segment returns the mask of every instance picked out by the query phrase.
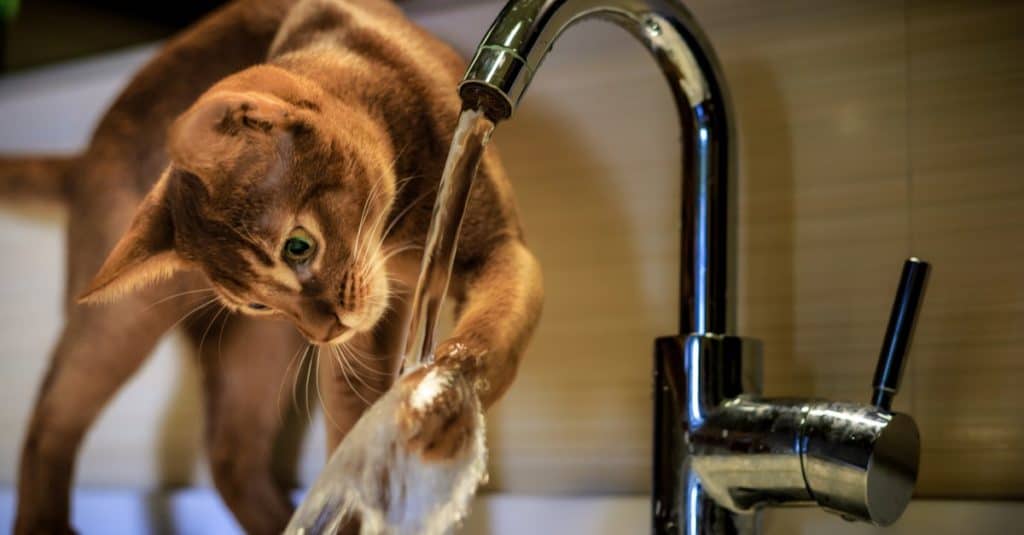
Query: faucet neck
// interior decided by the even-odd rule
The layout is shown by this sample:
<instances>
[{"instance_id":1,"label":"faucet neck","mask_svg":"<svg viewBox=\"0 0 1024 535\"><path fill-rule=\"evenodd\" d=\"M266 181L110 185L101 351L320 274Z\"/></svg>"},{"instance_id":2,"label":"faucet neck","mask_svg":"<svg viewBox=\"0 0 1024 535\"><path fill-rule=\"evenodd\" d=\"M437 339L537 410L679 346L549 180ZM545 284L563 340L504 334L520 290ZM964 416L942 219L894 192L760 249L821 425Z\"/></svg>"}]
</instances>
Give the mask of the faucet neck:
<instances>
[{"instance_id":1,"label":"faucet neck","mask_svg":"<svg viewBox=\"0 0 1024 535\"><path fill-rule=\"evenodd\" d=\"M734 269L734 225L730 218L735 205L732 185L735 173L730 108L720 67L707 40L688 11L677 0L512 0L507 4L479 46L459 90L467 107L482 109L495 122L510 118L556 38L570 25L592 16L609 20L626 29L648 48L666 77L677 104L683 139L683 184L679 329L681 334L730 334L734 328L732 300Z\"/></svg>"}]
</instances>

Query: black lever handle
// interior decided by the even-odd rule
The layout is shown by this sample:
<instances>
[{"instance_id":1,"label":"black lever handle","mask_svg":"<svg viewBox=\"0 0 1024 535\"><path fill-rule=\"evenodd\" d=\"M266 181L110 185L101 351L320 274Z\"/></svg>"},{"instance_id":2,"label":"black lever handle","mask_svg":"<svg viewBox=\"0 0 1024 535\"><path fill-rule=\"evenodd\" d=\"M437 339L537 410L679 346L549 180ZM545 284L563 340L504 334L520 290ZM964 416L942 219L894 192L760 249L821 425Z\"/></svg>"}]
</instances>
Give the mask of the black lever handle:
<instances>
[{"instance_id":1,"label":"black lever handle","mask_svg":"<svg viewBox=\"0 0 1024 535\"><path fill-rule=\"evenodd\" d=\"M893 399L898 390L905 364L907 353L912 336L918 311L923 295L930 267L928 263L914 257L905 261L896 296L892 309L876 369L873 381L873 391L872 404L881 409L890 410Z\"/></svg>"}]
</instances>

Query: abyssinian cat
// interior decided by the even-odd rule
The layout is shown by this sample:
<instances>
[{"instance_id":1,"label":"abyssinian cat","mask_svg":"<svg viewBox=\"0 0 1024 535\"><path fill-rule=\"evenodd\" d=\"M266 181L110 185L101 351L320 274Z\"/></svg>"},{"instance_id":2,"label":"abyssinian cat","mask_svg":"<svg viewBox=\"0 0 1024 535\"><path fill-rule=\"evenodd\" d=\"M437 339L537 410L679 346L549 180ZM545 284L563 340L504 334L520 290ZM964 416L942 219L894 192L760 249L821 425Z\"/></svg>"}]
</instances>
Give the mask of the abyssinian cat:
<instances>
[{"instance_id":1,"label":"abyssinian cat","mask_svg":"<svg viewBox=\"0 0 1024 535\"><path fill-rule=\"evenodd\" d=\"M369 403L393 383L415 280L437 185L460 109L455 89L463 64L454 51L412 23L388 0L247 0L230 5L171 42L131 83L102 121L86 153L72 160L0 159L0 190L8 195L63 194L70 212L67 322L41 388L24 447L19 477L16 533L68 532L69 492L77 447L101 408L146 357L158 339L194 308L187 295L209 297L211 319L224 330L222 343L202 345L208 321L188 328L203 361L209 457L218 491L248 533L281 532L293 507L270 473L271 446L281 422L280 388L299 346L294 327L323 354L317 372L328 428L328 449L333 450ZM542 293L539 267L523 243L511 190L493 147L484 156L465 220L449 293L457 303L457 320L451 338L438 345L436 366L449 367L472 377L486 406L506 391L540 312ZM465 438L462 402L442 396L437 404L398 416L416 423L406 445L429 459L442 460L459 451ZM402 378L413 384L422 373Z\"/></svg>"}]
</instances>

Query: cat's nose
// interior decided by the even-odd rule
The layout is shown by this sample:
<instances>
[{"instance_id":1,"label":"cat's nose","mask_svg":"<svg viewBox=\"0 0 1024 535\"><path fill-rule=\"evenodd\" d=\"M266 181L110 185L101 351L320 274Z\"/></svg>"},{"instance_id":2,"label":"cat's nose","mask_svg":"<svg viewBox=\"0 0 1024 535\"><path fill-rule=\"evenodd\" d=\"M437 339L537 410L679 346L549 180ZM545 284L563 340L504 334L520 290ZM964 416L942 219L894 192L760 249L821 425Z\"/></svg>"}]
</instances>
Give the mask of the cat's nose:
<instances>
[{"instance_id":1,"label":"cat's nose","mask_svg":"<svg viewBox=\"0 0 1024 535\"><path fill-rule=\"evenodd\" d=\"M298 326L301 333L311 342L324 344L332 342L350 330L338 321L332 318L331 320L320 322L316 325L311 325L307 324Z\"/></svg>"},{"instance_id":2,"label":"cat's nose","mask_svg":"<svg viewBox=\"0 0 1024 535\"><path fill-rule=\"evenodd\" d=\"M299 318L300 330L309 340L315 343L330 343L350 330L343 322L336 310L327 302L318 300L306 303Z\"/></svg>"},{"instance_id":3,"label":"cat's nose","mask_svg":"<svg viewBox=\"0 0 1024 535\"><path fill-rule=\"evenodd\" d=\"M327 332L327 336L325 342L331 341L336 339L345 333L349 330L336 316L335 320L332 325L328 328Z\"/></svg>"}]
</instances>

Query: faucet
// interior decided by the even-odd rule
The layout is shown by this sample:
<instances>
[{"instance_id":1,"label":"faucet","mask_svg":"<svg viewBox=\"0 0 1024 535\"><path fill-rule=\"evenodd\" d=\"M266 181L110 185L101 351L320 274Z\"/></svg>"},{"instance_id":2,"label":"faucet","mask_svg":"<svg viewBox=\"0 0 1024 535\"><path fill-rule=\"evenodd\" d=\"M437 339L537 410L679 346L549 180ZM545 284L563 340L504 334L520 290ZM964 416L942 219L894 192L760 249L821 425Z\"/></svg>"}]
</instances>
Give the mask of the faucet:
<instances>
[{"instance_id":1,"label":"faucet","mask_svg":"<svg viewBox=\"0 0 1024 535\"><path fill-rule=\"evenodd\" d=\"M735 192L735 149L732 113L721 67L693 16L676 0L512 0L504 7L479 46L459 89L465 109L481 109L495 124L511 117L554 41L573 23L595 16L618 24L647 46L671 86L682 128L683 160L679 335L658 338L654 345L654 447L651 516L653 534L749 534L759 532L761 511L768 506L816 504L847 519L887 525L896 521L910 501L918 471L920 440L914 419L890 409L898 387L930 265L913 257L906 261L875 376L870 405L805 399L766 399L761 396L761 342L734 334Z\"/></svg>"}]
</instances>

